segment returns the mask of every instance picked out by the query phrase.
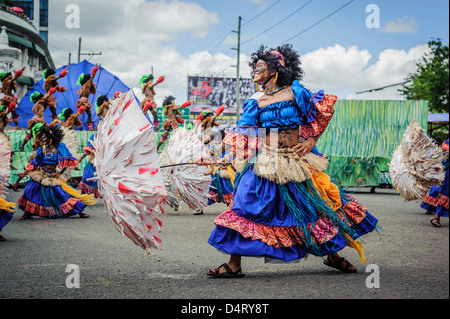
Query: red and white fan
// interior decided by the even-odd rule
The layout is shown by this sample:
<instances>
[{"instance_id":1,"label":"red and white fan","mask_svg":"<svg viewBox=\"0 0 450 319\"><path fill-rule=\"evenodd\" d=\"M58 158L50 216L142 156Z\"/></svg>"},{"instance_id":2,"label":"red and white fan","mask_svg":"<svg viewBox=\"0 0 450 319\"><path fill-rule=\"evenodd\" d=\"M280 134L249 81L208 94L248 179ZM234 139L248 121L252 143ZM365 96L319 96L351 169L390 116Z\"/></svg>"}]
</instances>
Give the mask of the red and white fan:
<instances>
[{"instance_id":1,"label":"red and white fan","mask_svg":"<svg viewBox=\"0 0 450 319\"><path fill-rule=\"evenodd\" d=\"M153 249L162 249L161 229L162 225L162 216L167 194L160 170L160 166L155 141L154 127L144 116L131 90L112 101L107 114L98 124L97 133L93 145L96 151L94 162L99 191L103 198L107 212L111 218L117 230L126 236L148 253Z\"/></svg>"},{"instance_id":2,"label":"red and white fan","mask_svg":"<svg viewBox=\"0 0 450 319\"><path fill-rule=\"evenodd\" d=\"M167 145L161 153L160 160L162 167L164 179L170 187L172 195L170 200L176 201L180 200L186 204L192 211L198 211L208 206L209 190L212 179L209 174L205 175L208 170L206 167L193 164L194 160L198 159L201 155L205 153L205 147L204 145L194 130L188 130L183 127L178 127L172 134Z\"/></svg>"}]
</instances>

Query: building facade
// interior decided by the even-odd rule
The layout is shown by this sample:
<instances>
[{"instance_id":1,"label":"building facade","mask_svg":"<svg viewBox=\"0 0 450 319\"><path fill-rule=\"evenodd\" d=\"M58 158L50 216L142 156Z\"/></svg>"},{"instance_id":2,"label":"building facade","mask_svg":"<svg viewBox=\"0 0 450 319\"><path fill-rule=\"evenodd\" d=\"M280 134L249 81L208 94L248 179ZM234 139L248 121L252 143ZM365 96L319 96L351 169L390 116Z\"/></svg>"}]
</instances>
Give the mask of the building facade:
<instances>
[{"instance_id":1,"label":"building facade","mask_svg":"<svg viewBox=\"0 0 450 319\"><path fill-rule=\"evenodd\" d=\"M13 1L16 8L2 4L0 7L0 73L5 72L9 72L13 74L18 70L26 67L22 75L17 81L17 92L15 92L16 97L20 100L35 83L42 78L43 71L48 68L54 69L55 67L47 45L48 25L48 0L36 0L32 1ZM41 24L46 25L41 28Z\"/></svg>"}]
</instances>

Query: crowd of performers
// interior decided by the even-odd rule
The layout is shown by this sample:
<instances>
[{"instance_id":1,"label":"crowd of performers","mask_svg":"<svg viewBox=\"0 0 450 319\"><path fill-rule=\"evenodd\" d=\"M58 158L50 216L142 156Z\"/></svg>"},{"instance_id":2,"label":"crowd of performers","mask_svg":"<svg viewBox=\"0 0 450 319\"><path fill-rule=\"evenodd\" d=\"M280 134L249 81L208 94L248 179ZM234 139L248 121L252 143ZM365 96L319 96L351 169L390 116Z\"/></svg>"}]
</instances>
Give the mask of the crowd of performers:
<instances>
[{"instance_id":1,"label":"crowd of performers","mask_svg":"<svg viewBox=\"0 0 450 319\"><path fill-rule=\"evenodd\" d=\"M349 261L340 255L342 249L348 246L357 250L364 264L365 260L362 245L357 239L379 228L377 219L352 196L339 187L325 172L329 161L316 149L316 144L332 118L337 97L320 91L314 94L300 83L303 74L298 53L288 44L272 49L261 46L251 57L252 76L261 97L248 99L244 105L244 111L235 128L229 131L213 132L223 108L219 108L216 113L205 111L197 118L196 128L201 127L199 136L208 150L196 161L196 165L208 166L212 178L209 204L220 202L225 204L226 210L215 219L215 227L208 241L210 245L229 255L229 260L216 268L210 268L207 274L212 277L243 277L242 256L264 257L268 259L287 262L304 258L310 255L325 257L324 264L344 272L355 273L358 269ZM28 175L30 180L17 204L24 212L23 220L34 216L57 217L75 215L87 217L83 209L95 201L95 196L101 196L89 177L94 175L96 169L92 165L92 158L95 154L91 144L84 148L82 158L78 159L73 156L64 142L62 128L78 125L78 115L86 111L90 123L91 107L88 96L95 93L95 85L92 81L96 70L91 75L80 75L79 83L82 87L76 113L66 110L59 115L52 113L55 121L48 124L43 121L43 112L48 107L51 111L55 102L52 94L56 91L63 92L64 88L58 87L57 78L50 71L45 74L47 87L44 95L40 94L32 95L35 117L29 121L29 136L35 136L34 153L21 177ZM448 154L445 162L446 178L443 184L432 188L421 206L437 216L431 221L434 226L439 226L439 217L448 215ZM178 109L190 106L190 101L178 106L170 95L162 104L166 118L162 126L163 134L157 148L161 147L168 138L170 132L176 131L183 122ZM141 80L144 97L141 106L144 113L151 112L156 125L157 121L154 86L165 80L162 76L153 84L153 75L146 75ZM85 169L85 175L77 190L69 187L62 177L65 170L77 167L80 160L87 156L92 157ZM109 101L106 97L99 96L96 107L97 114L105 116ZM0 229L10 220L11 204L0 206L5 217L0 220ZM443 146L448 153L448 140Z\"/></svg>"}]
</instances>

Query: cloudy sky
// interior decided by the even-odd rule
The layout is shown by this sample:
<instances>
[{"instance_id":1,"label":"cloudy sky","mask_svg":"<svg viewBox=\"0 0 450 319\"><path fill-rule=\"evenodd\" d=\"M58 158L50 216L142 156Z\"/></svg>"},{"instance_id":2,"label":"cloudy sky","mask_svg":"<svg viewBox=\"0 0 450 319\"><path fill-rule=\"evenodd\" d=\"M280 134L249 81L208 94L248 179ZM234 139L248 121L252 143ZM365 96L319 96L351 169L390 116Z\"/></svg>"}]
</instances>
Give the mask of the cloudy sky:
<instances>
[{"instance_id":1,"label":"cloudy sky","mask_svg":"<svg viewBox=\"0 0 450 319\"><path fill-rule=\"evenodd\" d=\"M290 42L300 54L305 75L302 81L304 85L313 91L323 89L342 98L356 98L358 92L390 85L402 82L407 75L415 70L415 65L428 49L427 42L433 38L441 38L446 45L449 40L449 3L445 0L411 1L401 0L165 0L49 0L49 48L57 68L67 64L71 52L72 62L77 63L78 39L82 38L81 52L85 53L102 52L102 55L81 56L91 62L100 64L130 87L137 88L141 75L150 73L152 68L155 77L166 74L166 80L157 87L157 102L161 101L165 95L174 94L180 103L187 98L187 74L236 76L237 34L238 20L241 15L241 56L240 73L242 77L250 77L247 58L262 44L271 47ZM392 98L395 90L383 90L378 93L381 98ZM74 6L79 9L79 27L74 27L75 15Z\"/></svg>"}]
</instances>

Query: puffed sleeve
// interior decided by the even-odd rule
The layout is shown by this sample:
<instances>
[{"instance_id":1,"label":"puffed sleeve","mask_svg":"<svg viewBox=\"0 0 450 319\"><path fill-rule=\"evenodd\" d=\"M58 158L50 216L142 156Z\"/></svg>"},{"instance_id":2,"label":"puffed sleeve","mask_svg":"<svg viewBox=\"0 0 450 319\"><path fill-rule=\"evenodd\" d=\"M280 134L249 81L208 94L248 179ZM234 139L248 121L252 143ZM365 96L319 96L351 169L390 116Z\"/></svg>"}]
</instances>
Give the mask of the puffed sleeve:
<instances>
[{"instance_id":1,"label":"puffed sleeve","mask_svg":"<svg viewBox=\"0 0 450 319\"><path fill-rule=\"evenodd\" d=\"M94 134L92 134L89 139L88 144L88 145L83 148L83 151L89 154L94 154L94 148L91 142L92 141L94 141Z\"/></svg>"},{"instance_id":2,"label":"puffed sleeve","mask_svg":"<svg viewBox=\"0 0 450 319\"><path fill-rule=\"evenodd\" d=\"M224 138L223 143L232 146L230 150L237 158L245 158L248 154L248 149L257 149L261 147L262 139L258 139L258 110L259 112L258 104L256 99L248 99L243 106L243 112L242 116L238 122L236 127L231 130Z\"/></svg>"},{"instance_id":3,"label":"puffed sleeve","mask_svg":"<svg viewBox=\"0 0 450 319\"><path fill-rule=\"evenodd\" d=\"M25 169L28 171L32 171L42 166L42 161L43 151L41 147L35 151L35 155L34 156L30 161L30 162L26 167Z\"/></svg>"},{"instance_id":4,"label":"puffed sleeve","mask_svg":"<svg viewBox=\"0 0 450 319\"><path fill-rule=\"evenodd\" d=\"M328 125L334 113L334 109L333 107L337 100L337 96L325 94L322 89L316 93L313 93L298 82L298 81L294 81L291 87L293 91L296 102L300 109L303 115L303 122L300 128L300 137L307 139L311 137L316 137L323 133Z\"/></svg>"},{"instance_id":5,"label":"puffed sleeve","mask_svg":"<svg viewBox=\"0 0 450 319\"><path fill-rule=\"evenodd\" d=\"M67 147L64 143L60 143L58 146L58 168L74 168L78 166L78 162L76 158L71 154Z\"/></svg>"}]
</instances>

